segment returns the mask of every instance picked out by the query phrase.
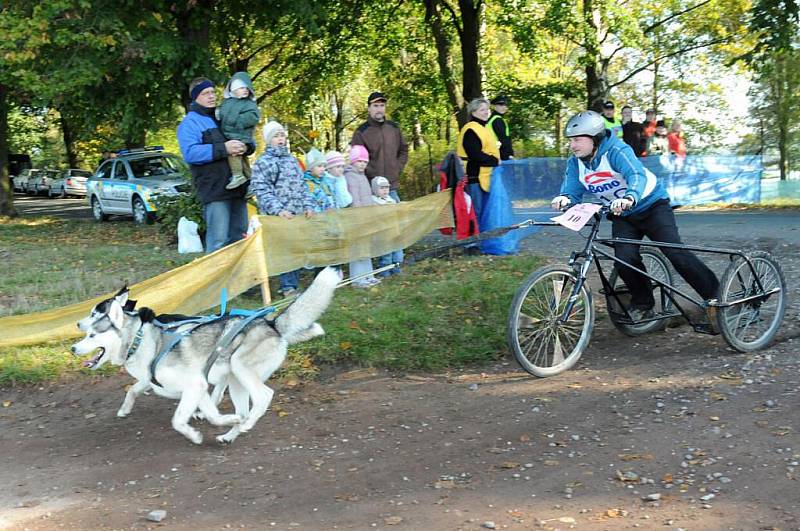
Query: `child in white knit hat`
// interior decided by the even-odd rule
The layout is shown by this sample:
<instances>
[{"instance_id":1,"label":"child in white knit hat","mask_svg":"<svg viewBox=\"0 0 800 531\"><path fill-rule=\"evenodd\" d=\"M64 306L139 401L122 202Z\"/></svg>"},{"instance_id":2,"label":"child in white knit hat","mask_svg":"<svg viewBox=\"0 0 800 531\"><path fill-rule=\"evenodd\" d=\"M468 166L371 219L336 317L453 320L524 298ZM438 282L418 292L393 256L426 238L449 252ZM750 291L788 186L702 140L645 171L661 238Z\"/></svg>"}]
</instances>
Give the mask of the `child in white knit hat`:
<instances>
[{"instance_id":1,"label":"child in white knit hat","mask_svg":"<svg viewBox=\"0 0 800 531\"><path fill-rule=\"evenodd\" d=\"M384 176L377 176L372 179L371 184L373 194L372 197L374 203L380 205L384 205L397 204L390 194L390 183ZM378 267L382 268L394 263L398 264L402 263L404 256L402 249L391 252L378 258ZM391 269L378 273L378 276L387 277L391 275L400 273L399 265Z\"/></svg>"}]
</instances>

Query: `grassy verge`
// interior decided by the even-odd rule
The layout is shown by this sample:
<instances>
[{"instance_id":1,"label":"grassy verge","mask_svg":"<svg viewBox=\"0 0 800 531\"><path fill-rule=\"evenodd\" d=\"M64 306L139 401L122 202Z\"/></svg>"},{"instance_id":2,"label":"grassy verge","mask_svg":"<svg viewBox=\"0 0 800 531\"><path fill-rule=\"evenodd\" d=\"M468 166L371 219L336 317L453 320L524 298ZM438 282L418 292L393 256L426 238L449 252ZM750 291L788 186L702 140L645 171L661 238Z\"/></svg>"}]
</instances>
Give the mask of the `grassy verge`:
<instances>
[{"instance_id":1,"label":"grassy verge","mask_svg":"<svg viewBox=\"0 0 800 531\"><path fill-rule=\"evenodd\" d=\"M446 260L428 261L404 268L403 274L390 278L372 290L339 289L332 305L321 321L328 335L293 349L282 373L303 378L313 376L321 364L340 363L408 370L433 370L489 361L505 354L505 323L512 294L525 275L539 264L535 257L463 257ZM154 227L141 227L125 222L98 224L89 221L31 220L0 220L0 254L6 262L6 272L0 279L0 315L26 313L76 302L118 288L123 281L137 282L190 261L193 257L180 255ZM70 340L27 347L4 348L0 353L0 386L37 383L80 371L89 374L69 352ZM252 308L260 305L259 298L241 297L231 302L233 307ZM102 374L117 371L109 367Z\"/></svg>"}]
</instances>

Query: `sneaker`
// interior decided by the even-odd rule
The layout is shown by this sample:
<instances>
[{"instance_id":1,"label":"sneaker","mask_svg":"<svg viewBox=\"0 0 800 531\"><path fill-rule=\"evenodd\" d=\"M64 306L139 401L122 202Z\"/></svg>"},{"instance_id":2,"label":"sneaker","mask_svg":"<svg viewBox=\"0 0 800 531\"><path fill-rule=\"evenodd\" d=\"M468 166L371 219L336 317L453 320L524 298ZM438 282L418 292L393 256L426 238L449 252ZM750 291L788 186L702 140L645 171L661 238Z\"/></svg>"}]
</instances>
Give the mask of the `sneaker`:
<instances>
[{"instance_id":1,"label":"sneaker","mask_svg":"<svg viewBox=\"0 0 800 531\"><path fill-rule=\"evenodd\" d=\"M650 319L654 317L654 313L651 307L650 309L630 308L628 312L631 318L634 323L645 320Z\"/></svg>"},{"instance_id":2,"label":"sneaker","mask_svg":"<svg viewBox=\"0 0 800 531\"><path fill-rule=\"evenodd\" d=\"M287 288L285 289L280 291L281 295L285 298L291 297L296 295L300 292L295 288Z\"/></svg>"},{"instance_id":3,"label":"sneaker","mask_svg":"<svg viewBox=\"0 0 800 531\"><path fill-rule=\"evenodd\" d=\"M230 180L228 184L226 185L226 189L231 190L237 188L242 185L246 183L248 179L243 175L233 175Z\"/></svg>"}]
</instances>

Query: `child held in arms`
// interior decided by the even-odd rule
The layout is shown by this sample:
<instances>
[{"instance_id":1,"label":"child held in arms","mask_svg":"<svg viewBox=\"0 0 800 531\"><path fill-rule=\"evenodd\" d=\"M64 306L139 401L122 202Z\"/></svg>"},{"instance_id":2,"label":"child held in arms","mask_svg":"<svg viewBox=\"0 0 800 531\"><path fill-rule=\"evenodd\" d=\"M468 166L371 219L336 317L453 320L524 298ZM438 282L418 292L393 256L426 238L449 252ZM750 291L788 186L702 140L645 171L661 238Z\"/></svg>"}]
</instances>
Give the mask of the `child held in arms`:
<instances>
[{"instance_id":1,"label":"child held in arms","mask_svg":"<svg viewBox=\"0 0 800 531\"><path fill-rule=\"evenodd\" d=\"M248 152L252 152L255 148L254 131L261 118L250 78L246 72L236 72L229 81L223 93L223 102L217 109L217 117L220 121L222 134L229 140L239 140L249 146ZM229 155L228 160L232 175L226 187L228 189L235 189L247 182L251 174L248 159L245 155L237 156Z\"/></svg>"}]
</instances>

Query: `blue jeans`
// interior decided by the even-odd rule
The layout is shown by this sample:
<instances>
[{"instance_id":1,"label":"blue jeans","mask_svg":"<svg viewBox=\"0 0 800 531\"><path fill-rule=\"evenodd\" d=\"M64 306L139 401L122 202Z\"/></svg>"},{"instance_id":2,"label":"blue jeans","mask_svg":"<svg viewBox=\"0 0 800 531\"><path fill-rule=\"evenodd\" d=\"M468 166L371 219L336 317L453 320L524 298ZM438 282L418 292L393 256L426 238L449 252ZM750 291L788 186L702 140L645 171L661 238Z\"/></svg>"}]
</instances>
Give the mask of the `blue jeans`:
<instances>
[{"instance_id":1,"label":"blue jeans","mask_svg":"<svg viewBox=\"0 0 800 531\"><path fill-rule=\"evenodd\" d=\"M295 270L289 272L283 273L279 275L280 291L284 292L290 289L297 290L299 286L299 270Z\"/></svg>"},{"instance_id":2,"label":"blue jeans","mask_svg":"<svg viewBox=\"0 0 800 531\"><path fill-rule=\"evenodd\" d=\"M389 265L393 263L402 263L404 256L403 250L397 250L379 257L378 260L378 269ZM395 268L378 273L378 276L385 277L395 274L399 274L400 270L399 266L395 267Z\"/></svg>"},{"instance_id":3,"label":"blue jeans","mask_svg":"<svg viewBox=\"0 0 800 531\"><path fill-rule=\"evenodd\" d=\"M488 196L487 192L484 192L479 183L469 183L466 190L472 201L472 205L478 221L478 225L481 230L485 230L481 225L481 217L483 210L484 204Z\"/></svg>"},{"instance_id":4,"label":"blue jeans","mask_svg":"<svg viewBox=\"0 0 800 531\"><path fill-rule=\"evenodd\" d=\"M206 253L211 253L229 244L242 239L248 228L248 218L245 198L209 202L204 205L204 218L206 225Z\"/></svg>"}]
</instances>

